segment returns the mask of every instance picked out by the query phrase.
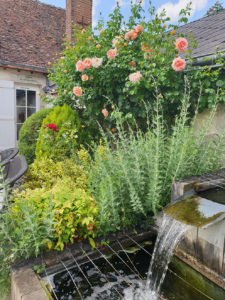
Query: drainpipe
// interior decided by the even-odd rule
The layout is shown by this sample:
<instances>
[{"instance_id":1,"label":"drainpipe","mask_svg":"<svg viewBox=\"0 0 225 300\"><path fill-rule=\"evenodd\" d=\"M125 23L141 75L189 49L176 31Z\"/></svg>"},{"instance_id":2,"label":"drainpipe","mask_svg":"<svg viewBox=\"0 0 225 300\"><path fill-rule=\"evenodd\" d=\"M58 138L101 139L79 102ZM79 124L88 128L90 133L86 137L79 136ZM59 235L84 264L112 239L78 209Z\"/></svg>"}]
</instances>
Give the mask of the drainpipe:
<instances>
[{"instance_id":1,"label":"drainpipe","mask_svg":"<svg viewBox=\"0 0 225 300\"><path fill-rule=\"evenodd\" d=\"M50 90L50 86L48 76L46 76L46 88L45 86L46 91L49 91Z\"/></svg>"}]
</instances>

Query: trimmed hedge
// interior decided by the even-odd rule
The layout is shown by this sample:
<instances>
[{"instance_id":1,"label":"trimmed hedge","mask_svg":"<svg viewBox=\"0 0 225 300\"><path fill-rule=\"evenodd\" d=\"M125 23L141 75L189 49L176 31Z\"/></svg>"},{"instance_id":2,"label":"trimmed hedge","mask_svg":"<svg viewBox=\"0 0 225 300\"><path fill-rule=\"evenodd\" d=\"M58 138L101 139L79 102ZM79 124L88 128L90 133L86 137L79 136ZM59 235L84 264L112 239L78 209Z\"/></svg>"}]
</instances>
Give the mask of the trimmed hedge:
<instances>
[{"instance_id":1,"label":"trimmed hedge","mask_svg":"<svg viewBox=\"0 0 225 300\"><path fill-rule=\"evenodd\" d=\"M39 135L39 131L42 124L43 120L52 110L52 108L45 108L33 114L29 117L27 119L22 126L19 133L19 138L18 145L20 154L25 156L28 163L29 164L30 164L34 161L35 157L35 152L37 140Z\"/></svg>"},{"instance_id":2,"label":"trimmed hedge","mask_svg":"<svg viewBox=\"0 0 225 300\"><path fill-rule=\"evenodd\" d=\"M76 111L66 104L61 107L59 106L55 107L53 111L43 120L42 125L40 129L39 136L35 151L36 159L40 160L44 157L53 159L55 161L60 161L75 155L76 151L81 147L79 146L87 141L87 135L84 129L82 129L80 119ZM47 126L51 124L51 127Z\"/></svg>"}]
</instances>

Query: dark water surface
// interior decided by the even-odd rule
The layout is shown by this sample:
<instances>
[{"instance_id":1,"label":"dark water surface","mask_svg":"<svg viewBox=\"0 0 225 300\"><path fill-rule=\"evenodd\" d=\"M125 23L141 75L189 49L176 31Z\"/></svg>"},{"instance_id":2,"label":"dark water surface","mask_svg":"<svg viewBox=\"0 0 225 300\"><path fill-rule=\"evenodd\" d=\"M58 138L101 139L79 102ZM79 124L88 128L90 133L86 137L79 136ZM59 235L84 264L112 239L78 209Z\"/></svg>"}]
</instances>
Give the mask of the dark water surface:
<instances>
[{"instance_id":1,"label":"dark water surface","mask_svg":"<svg viewBox=\"0 0 225 300\"><path fill-rule=\"evenodd\" d=\"M120 257L133 269L133 273L115 254L109 259L112 266L103 258L93 260L103 274L101 274L90 262L81 265L82 270L87 277L91 284L92 289L79 269L75 267L70 270L74 280L82 296L82 299L77 292L73 281L67 271L61 272L51 277L51 283L54 287L55 294L59 300L85 299L86 300L116 300L121 299L121 294L123 297L123 291L131 284L134 289L138 287L138 282L140 282L139 276L146 280L146 278L150 262L150 256L143 250L139 250L132 248L132 251L128 251L127 253L138 271L138 276L134 273L137 273L124 252L119 253ZM163 284L161 294L164 299L173 300L205 300L209 299L218 300L225 300L225 291L220 288L178 259L173 257ZM145 249L152 254L153 249L153 245L145 245ZM118 276L113 267L122 275Z\"/></svg>"},{"instance_id":2,"label":"dark water surface","mask_svg":"<svg viewBox=\"0 0 225 300\"><path fill-rule=\"evenodd\" d=\"M201 192L197 193L201 196L199 197L205 198L212 201L225 205L225 187L221 188L216 188Z\"/></svg>"}]
</instances>

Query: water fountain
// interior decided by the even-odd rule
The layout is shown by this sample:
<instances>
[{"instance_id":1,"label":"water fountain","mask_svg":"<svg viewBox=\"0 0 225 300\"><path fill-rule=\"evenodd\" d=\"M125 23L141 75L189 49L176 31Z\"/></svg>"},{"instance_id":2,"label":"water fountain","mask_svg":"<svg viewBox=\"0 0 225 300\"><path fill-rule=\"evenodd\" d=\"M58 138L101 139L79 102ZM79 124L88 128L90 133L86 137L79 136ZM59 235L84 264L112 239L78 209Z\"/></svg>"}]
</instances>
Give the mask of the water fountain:
<instances>
[{"instance_id":1,"label":"water fountain","mask_svg":"<svg viewBox=\"0 0 225 300\"><path fill-rule=\"evenodd\" d=\"M224 290L216 286L194 270L172 256L180 241L182 245L177 248L182 249L183 239L186 240L190 232L202 230L206 232L210 229L221 225L225 216L224 177L220 177L220 181L212 179L199 182L199 178L192 178L178 183L173 189L172 199L175 194L177 199L166 208L162 218L162 223L159 228L158 235L154 246L154 237L151 233L151 238L147 235L142 233L141 237L130 232L119 237L114 237L114 242L107 244L103 247L91 251L85 244L77 245L75 252L68 247L66 256L57 255L58 267L47 267L44 274L43 283L48 285L53 298L62 300L77 299L91 300L96 299L121 299L125 300L160 299L204 300L206 299L221 300L225 298ZM211 193L212 186L217 199L212 199L207 195ZM198 282L204 282L205 289L198 285ZM204 191L206 186L210 188L209 192ZM189 244L185 241L186 252ZM169 263L172 257L172 264ZM221 202L216 203L211 201Z\"/></svg>"},{"instance_id":2,"label":"water fountain","mask_svg":"<svg viewBox=\"0 0 225 300\"><path fill-rule=\"evenodd\" d=\"M82 299L112 299L119 299L130 300L149 299L153 300L160 299L160 295L165 294L165 290L161 293L161 289L166 276L169 264L175 250L187 231L191 231L194 227L206 229L219 222L225 218L225 201L223 185L224 185L224 178L214 180L214 178L201 183L193 181L191 185L188 182L189 190L164 209L161 225L159 229L158 236L156 240L152 257L148 271L143 275L131 259L126 260L123 258L109 246L112 253L118 258L125 268L129 269L130 273L123 272L116 266L98 249L99 255L107 266L112 269L113 274L104 273L98 265L86 254L90 263L102 278L97 280L103 280L106 284L101 287L91 284L91 296L86 296ZM217 195L215 200L210 200L203 197L206 190L210 190L213 188L214 190L213 196ZM54 283L53 277L51 277L52 285L57 291L58 287ZM114 283L109 280L109 276L114 277ZM205 299L211 298L204 294ZM140 248L140 243L136 245Z\"/></svg>"},{"instance_id":3,"label":"water fountain","mask_svg":"<svg viewBox=\"0 0 225 300\"><path fill-rule=\"evenodd\" d=\"M140 295L142 295L144 299L150 299L155 300L159 299L162 284L165 278L169 263L174 252L179 242L182 238L185 232L191 227L172 218L168 215L164 213L161 226L159 230L153 253L150 265L148 272L145 286L140 287L133 295L130 291L125 291L125 299L128 300L136 299L140 299Z\"/></svg>"}]
</instances>

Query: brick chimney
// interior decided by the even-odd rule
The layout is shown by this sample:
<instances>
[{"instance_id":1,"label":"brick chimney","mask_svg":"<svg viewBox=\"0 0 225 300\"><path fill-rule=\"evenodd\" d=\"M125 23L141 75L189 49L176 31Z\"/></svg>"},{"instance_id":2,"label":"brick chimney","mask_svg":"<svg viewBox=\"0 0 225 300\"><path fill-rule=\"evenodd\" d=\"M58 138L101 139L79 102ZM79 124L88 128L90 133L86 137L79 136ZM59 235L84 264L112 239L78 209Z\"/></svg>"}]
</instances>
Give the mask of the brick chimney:
<instances>
[{"instance_id":1,"label":"brick chimney","mask_svg":"<svg viewBox=\"0 0 225 300\"><path fill-rule=\"evenodd\" d=\"M72 38L72 32L73 34L72 25L76 24L82 27L83 28L87 27L88 25L92 26L92 0L66 0L66 30L67 38L71 40Z\"/></svg>"}]
</instances>

